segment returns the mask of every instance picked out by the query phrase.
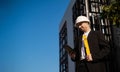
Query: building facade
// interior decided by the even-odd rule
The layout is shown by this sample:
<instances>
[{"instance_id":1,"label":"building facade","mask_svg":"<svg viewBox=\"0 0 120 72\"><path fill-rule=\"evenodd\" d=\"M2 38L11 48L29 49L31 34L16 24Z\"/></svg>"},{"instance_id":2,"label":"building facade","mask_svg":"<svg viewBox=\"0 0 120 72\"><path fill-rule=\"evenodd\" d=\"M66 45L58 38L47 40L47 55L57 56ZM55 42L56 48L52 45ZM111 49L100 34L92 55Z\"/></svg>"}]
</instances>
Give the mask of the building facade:
<instances>
[{"instance_id":1,"label":"building facade","mask_svg":"<svg viewBox=\"0 0 120 72\"><path fill-rule=\"evenodd\" d=\"M63 47L64 44L67 44L73 48L75 48L76 41L76 37L78 37L82 32L74 26L76 18L78 17L76 16L82 15L86 16L90 19L91 23L91 26L92 30L98 30L102 32L105 36L105 39L108 40L111 45L112 45L112 38L111 25L108 20L101 17L100 14L102 11L102 5L108 4L109 0L108 1L104 0L71 0L69 5L61 21L59 28L59 66L60 64L59 72L76 72L77 70L77 64L71 61L71 59L68 55L64 48ZM109 68L112 67L113 62L112 61L111 57L110 57L110 61L106 62L106 64L107 72L114 72L114 68L112 69ZM109 55L111 56L113 55Z\"/></svg>"},{"instance_id":2,"label":"building facade","mask_svg":"<svg viewBox=\"0 0 120 72\"><path fill-rule=\"evenodd\" d=\"M59 72L75 72L75 63L71 61L71 60L67 53L63 47L64 44L69 44L73 49L74 45L74 43L73 39L74 41L73 36L73 29L72 14L72 7L74 3L74 0L71 0L71 1L66 11L66 13L65 13L63 18L60 24L59 29L59 63L60 67L59 65L60 69L59 67Z\"/></svg>"}]
</instances>

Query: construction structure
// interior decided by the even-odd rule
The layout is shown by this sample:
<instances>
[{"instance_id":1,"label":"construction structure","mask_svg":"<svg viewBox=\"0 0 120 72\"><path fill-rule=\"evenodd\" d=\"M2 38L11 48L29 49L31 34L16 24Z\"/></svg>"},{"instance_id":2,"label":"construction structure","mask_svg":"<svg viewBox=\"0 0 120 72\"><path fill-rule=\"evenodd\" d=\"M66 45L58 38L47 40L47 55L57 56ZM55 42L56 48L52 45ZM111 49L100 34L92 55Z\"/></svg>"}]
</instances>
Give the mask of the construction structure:
<instances>
[{"instance_id":1,"label":"construction structure","mask_svg":"<svg viewBox=\"0 0 120 72\"><path fill-rule=\"evenodd\" d=\"M102 10L102 6L109 3L109 0L108 1L104 0L71 0L69 5L61 21L59 28L59 72L76 72L77 70L77 64L71 61L71 59L68 54L63 47L64 44L67 44L73 48L75 48L76 40L76 39L82 32L78 29L76 28L74 24L75 24L75 19L76 21L77 16L83 15L88 17L90 19L91 23L91 29L94 30L98 30L102 32L105 36L105 39L110 42L111 47L112 47L113 41L112 37L112 33L111 29L112 25L109 23L108 19L102 18L100 14L101 14ZM118 72L114 70L116 66L114 62L111 58L114 54L115 53L111 52L110 57L110 61L107 61L106 64L107 72ZM111 68L110 70L111 66L113 66L112 69ZM113 50L112 48L110 49Z\"/></svg>"}]
</instances>

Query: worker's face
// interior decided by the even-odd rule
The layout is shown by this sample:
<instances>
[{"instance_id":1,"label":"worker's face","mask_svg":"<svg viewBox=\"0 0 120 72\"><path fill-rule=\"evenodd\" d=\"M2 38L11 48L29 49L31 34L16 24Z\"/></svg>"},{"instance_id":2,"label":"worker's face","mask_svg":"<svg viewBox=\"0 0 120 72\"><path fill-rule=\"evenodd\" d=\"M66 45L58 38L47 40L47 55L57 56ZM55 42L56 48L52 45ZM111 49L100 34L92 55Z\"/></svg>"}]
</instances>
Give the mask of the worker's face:
<instances>
[{"instance_id":1,"label":"worker's face","mask_svg":"<svg viewBox=\"0 0 120 72\"><path fill-rule=\"evenodd\" d=\"M80 29L84 32L86 32L89 26L88 22L82 22L78 24L79 29Z\"/></svg>"}]
</instances>

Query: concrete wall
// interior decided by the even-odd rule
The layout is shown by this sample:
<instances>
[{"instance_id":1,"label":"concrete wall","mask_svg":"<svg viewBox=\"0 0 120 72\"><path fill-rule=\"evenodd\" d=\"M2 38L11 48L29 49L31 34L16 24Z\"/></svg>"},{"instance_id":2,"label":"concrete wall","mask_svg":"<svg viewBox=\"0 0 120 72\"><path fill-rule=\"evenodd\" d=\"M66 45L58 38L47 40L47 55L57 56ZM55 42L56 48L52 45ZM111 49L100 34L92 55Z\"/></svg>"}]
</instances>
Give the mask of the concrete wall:
<instances>
[{"instance_id":1,"label":"concrete wall","mask_svg":"<svg viewBox=\"0 0 120 72\"><path fill-rule=\"evenodd\" d=\"M71 0L71 1L62 19L59 27L59 29L60 31L62 27L65 22L66 22L67 26L67 30L68 40L67 38L68 42L68 45L72 47L73 48L74 47L73 34L73 28L72 15L72 8L75 2L75 0ZM73 62L69 56L68 57L68 71L71 72L75 72L75 63Z\"/></svg>"}]
</instances>

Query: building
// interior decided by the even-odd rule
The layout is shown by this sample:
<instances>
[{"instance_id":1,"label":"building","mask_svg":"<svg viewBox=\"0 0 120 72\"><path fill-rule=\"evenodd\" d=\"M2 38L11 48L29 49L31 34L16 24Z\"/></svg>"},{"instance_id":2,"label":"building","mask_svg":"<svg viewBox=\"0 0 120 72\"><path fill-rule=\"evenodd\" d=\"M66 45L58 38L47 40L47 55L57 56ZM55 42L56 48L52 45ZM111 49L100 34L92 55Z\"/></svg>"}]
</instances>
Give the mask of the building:
<instances>
[{"instance_id":1,"label":"building","mask_svg":"<svg viewBox=\"0 0 120 72\"><path fill-rule=\"evenodd\" d=\"M113 58L115 57L115 59L114 63L116 64L115 67L116 72L120 72L120 27L114 27L113 30L113 36L114 34L113 39L114 47L115 53L112 55L114 55Z\"/></svg>"},{"instance_id":2,"label":"building","mask_svg":"<svg viewBox=\"0 0 120 72\"><path fill-rule=\"evenodd\" d=\"M81 31L76 28L75 29L74 23L75 25L75 21L77 17L77 16L82 15L84 15L88 17L91 21L91 28L94 30L100 30L105 35L105 39L109 41L111 43L112 43L112 39L111 26L108 20L106 19L101 18L100 14L102 11L102 5L106 4L110 1L108 0L109 1L103 0L71 0L69 5L61 21L59 28L59 56L60 54L59 59L59 66L60 64L59 72L76 72L77 70L77 64L71 61L71 59L68 55L64 48L63 47L64 44L68 44L69 45L73 48L75 48L76 41L76 37L78 37L81 33ZM111 61L106 63L106 67L108 71L109 72L115 71L110 69L109 69L112 63L109 62L112 62L112 59Z\"/></svg>"}]
</instances>

